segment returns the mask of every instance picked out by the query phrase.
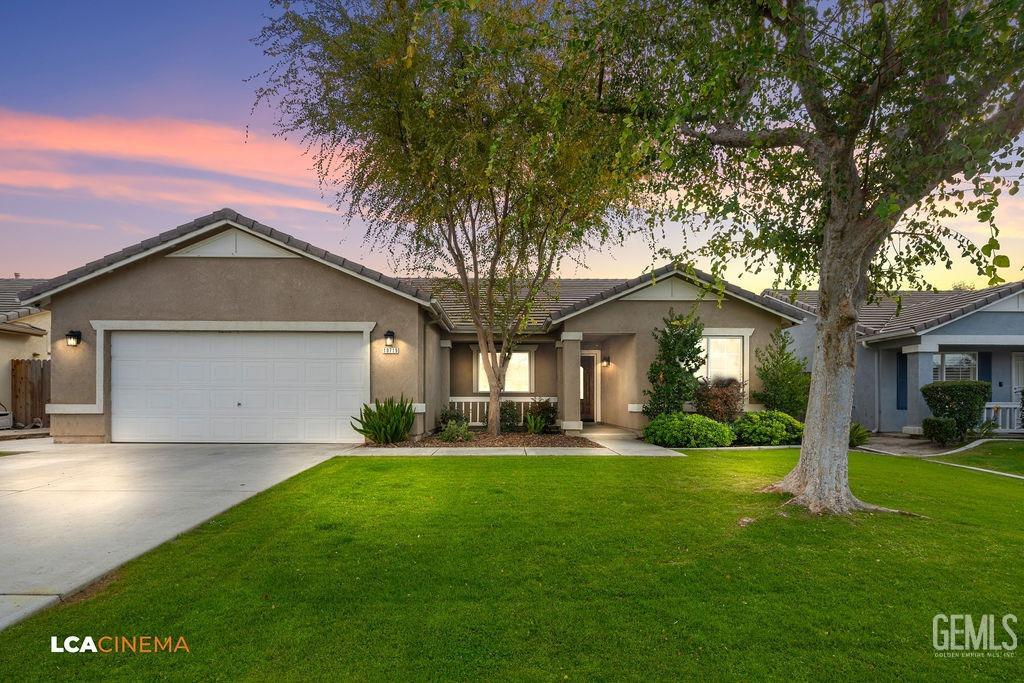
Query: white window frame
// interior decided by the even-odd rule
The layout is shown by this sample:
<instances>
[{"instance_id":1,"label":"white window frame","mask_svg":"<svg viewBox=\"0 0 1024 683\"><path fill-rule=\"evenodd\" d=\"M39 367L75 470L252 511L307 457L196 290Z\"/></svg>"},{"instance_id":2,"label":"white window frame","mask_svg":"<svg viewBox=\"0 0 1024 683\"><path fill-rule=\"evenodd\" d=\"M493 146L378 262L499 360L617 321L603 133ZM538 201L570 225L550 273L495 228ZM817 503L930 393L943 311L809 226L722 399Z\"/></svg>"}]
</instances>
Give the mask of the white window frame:
<instances>
[{"instance_id":1,"label":"white window frame","mask_svg":"<svg viewBox=\"0 0 1024 683\"><path fill-rule=\"evenodd\" d=\"M529 389L526 391L510 391L506 390L502 391L502 395L517 394L519 395L535 393L535 376L536 372L535 353L538 345L516 345L512 353L528 353ZM482 361L482 356L479 345L472 345L471 348L473 352L472 364L473 368L473 392L479 394L484 394L488 393L489 389L481 389L480 376L480 365Z\"/></svg>"},{"instance_id":2,"label":"white window frame","mask_svg":"<svg viewBox=\"0 0 1024 683\"><path fill-rule=\"evenodd\" d=\"M744 395L744 410L750 410L749 393L750 361L751 338L755 330L754 328L704 328L701 338L719 337L742 338L742 367L743 377L739 379L744 385L743 391ZM705 370L704 377L707 377L707 358L705 358Z\"/></svg>"},{"instance_id":3,"label":"white window frame","mask_svg":"<svg viewBox=\"0 0 1024 683\"><path fill-rule=\"evenodd\" d=\"M946 369L946 356L954 354L971 356L973 359L972 371L973 369L971 380L978 380L979 361L978 352L974 351L947 351L945 352L937 352L933 354L933 372L932 381L945 381ZM940 376L937 378L934 377L934 358L939 357L939 363L938 367Z\"/></svg>"}]
</instances>

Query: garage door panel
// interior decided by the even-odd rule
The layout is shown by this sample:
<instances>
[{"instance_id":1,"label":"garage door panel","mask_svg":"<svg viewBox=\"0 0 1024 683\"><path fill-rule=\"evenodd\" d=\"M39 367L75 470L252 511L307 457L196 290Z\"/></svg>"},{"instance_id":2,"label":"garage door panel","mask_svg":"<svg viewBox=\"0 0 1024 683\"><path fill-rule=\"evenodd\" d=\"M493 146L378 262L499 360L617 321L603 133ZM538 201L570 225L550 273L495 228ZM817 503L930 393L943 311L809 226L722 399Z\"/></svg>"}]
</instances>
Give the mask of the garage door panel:
<instances>
[{"instance_id":1,"label":"garage door panel","mask_svg":"<svg viewBox=\"0 0 1024 683\"><path fill-rule=\"evenodd\" d=\"M241 366L241 360L233 360L229 361L212 361L210 365L210 382L215 385L227 385L236 386L242 381Z\"/></svg>"},{"instance_id":2,"label":"garage door panel","mask_svg":"<svg viewBox=\"0 0 1024 683\"><path fill-rule=\"evenodd\" d=\"M178 379L180 384L208 384L210 376L210 368L209 361L205 360L181 360L178 365Z\"/></svg>"},{"instance_id":3,"label":"garage door panel","mask_svg":"<svg viewBox=\"0 0 1024 683\"><path fill-rule=\"evenodd\" d=\"M114 332L112 336L112 435L115 441L280 442L361 441L349 423L367 397L365 378L366 351L361 333L189 332Z\"/></svg>"},{"instance_id":4,"label":"garage door panel","mask_svg":"<svg viewBox=\"0 0 1024 683\"><path fill-rule=\"evenodd\" d=\"M182 389L178 391L178 409L183 412L206 411L210 410L210 394L208 390L202 389Z\"/></svg>"}]
</instances>

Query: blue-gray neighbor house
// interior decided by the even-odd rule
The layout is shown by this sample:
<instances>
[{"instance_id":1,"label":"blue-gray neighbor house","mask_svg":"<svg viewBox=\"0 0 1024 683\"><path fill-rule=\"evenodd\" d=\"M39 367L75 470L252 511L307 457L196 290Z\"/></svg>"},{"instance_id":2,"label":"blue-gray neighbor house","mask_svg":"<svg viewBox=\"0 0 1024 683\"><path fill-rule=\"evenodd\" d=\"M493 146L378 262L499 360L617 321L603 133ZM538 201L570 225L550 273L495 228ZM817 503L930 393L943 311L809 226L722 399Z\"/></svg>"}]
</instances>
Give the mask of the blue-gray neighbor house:
<instances>
[{"instance_id":1,"label":"blue-gray neighbor house","mask_svg":"<svg viewBox=\"0 0 1024 683\"><path fill-rule=\"evenodd\" d=\"M858 331L859 341L853 419L873 431L921 434L922 420L931 414L919 389L937 380L976 379L991 382L991 396L980 419L995 421L997 433L1023 433L1020 408L1021 390L1024 383L1024 280L976 291L906 291L861 307ZM818 292L811 290L795 293L775 290L763 294L796 304L810 314L804 322L786 330L793 340L796 353L810 360L813 356Z\"/></svg>"}]
</instances>

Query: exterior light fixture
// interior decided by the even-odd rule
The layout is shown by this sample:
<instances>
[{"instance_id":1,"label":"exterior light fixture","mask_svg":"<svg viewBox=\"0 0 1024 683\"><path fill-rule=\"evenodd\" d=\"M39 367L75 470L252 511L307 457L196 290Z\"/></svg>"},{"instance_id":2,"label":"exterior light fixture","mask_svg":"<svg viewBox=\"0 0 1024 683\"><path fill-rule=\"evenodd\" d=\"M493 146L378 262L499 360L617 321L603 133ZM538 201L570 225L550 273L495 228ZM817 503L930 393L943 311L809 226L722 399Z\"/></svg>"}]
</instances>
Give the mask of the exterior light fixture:
<instances>
[{"instance_id":1,"label":"exterior light fixture","mask_svg":"<svg viewBox=\"0 0 1024 683\"><path fill-rule=\"evenodd\" d=\"M603 367L609 367L611 364L610 357L608 356L604 356L601 361L602 368Z\"/></svg>"},{"instance_id":2,"label":"exterior light fixture","mask_svg":"<svg viewBox=\"0 0 1024 683\"><path fill-rule=\"evenodd\" d=\"M399 348L395 344L396 333L392 330L387 330L384 335L384 346L383 353L385 354L394 355L399 353Z\"/></svg>"},{"instance_id":3,"label":"exterior light fixture","mask_svg":"<svg viewBox=\"0 0 1024 683\"><path fill-rule=\"evenodd\" d=\"M72 347L77 346L81 343L82 336L81 332L76 330L71 330L66 333L65 337L67 346Z\"/></svg>"}]
</instances>

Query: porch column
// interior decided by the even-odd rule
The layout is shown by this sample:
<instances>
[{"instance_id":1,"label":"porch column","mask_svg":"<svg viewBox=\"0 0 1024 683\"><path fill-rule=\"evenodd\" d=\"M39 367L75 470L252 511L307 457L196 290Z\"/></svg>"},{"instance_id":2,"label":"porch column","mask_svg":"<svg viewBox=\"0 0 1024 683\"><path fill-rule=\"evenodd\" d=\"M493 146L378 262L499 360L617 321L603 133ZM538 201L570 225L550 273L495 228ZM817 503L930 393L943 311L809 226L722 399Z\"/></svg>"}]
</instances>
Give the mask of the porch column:
<instances>
[{"instance_id":1,"label":"porch column","mask_svg":"<svg viewBox=\"0 0 1024 683\"><path fill-rule=\"evenodd\" d=\"M907 420L902 432L909 434L923 434L922 422L924 418L932 416L921 392L922 387L932 382L933 362L933 353L929 351L921 351L907 352L908 347L904 347L904 351L907 355Z\"/></svg>"},{"instance_id":2,"label":"porch column","mask_svg":"<svg viewBox=\"0 0 1024 683\"><path fill-rule=\"evenodd\" d=\"M568 433L578 433L582 431L583 425L581 420L580 369L582 332L563 332L561 336L562 348L561 377L559 403L562 407L562 430Z\"/></svg>"},{"instance_id":3,"label":"porch column","mask_svg":"<svg viewBox=\"0 0 1024 683\"><path fill-rule=\"evenodd\" d=\"M438 414L449 407L451 392L451 373L450 369L452 344L451 340L442 339L439 343L440 347L439 362L440 360L440 378L439 393L441 405L436 408Z\"/></svg>"}]
</instances>

